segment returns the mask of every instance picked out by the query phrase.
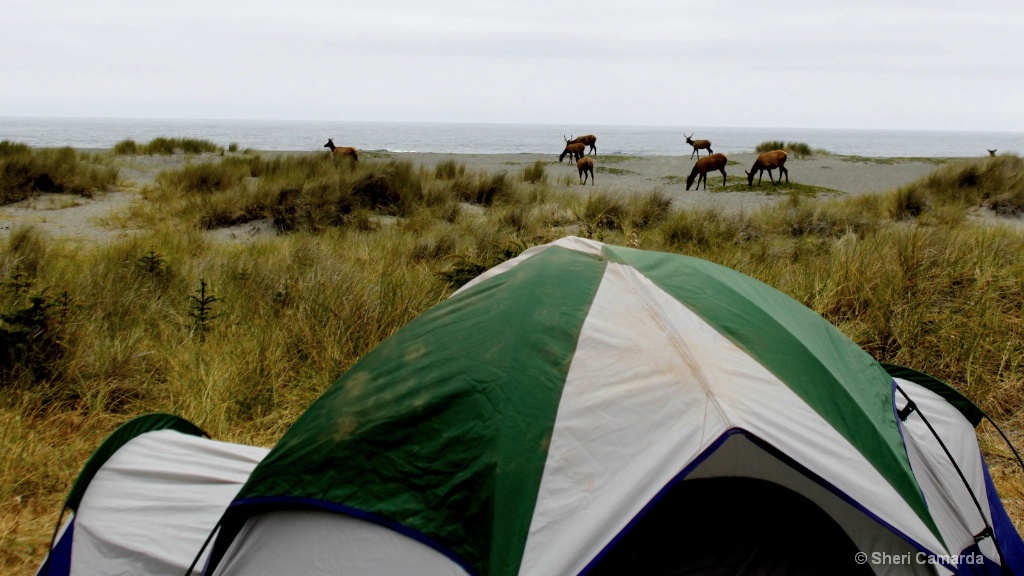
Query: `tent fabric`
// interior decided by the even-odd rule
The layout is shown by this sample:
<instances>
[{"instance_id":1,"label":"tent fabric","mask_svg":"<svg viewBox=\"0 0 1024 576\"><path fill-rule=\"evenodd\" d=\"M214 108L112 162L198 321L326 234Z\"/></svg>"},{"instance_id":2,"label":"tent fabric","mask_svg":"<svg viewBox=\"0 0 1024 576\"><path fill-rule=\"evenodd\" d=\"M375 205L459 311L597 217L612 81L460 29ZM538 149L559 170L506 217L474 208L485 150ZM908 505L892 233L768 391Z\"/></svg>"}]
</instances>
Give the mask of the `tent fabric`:
<instances>
[{"instance_id":1,"label":"tent fabric","mask_svg":"<svg viewBox=\"0 0 1024 576\"><path fill-rule=\"evenodd\" d=\"M351 516L316 510L291 510L251 517L219 565L219 573L252 576L278 576L284 574L309 574L339 576L392 576L406 574L429 576L465 576L466 572L460 565L430 547L387 527ZM279 552L267 554L267 549Z\"/></svg>"},{"instance_id":2,"label":"tent fabric","mask_svg":"<svg viewBox=\"0 0 1024 576\"><path fill-rule=\"evenodd\" d=\"M133 421L112 435L117 449L105 443L95 454L86 471L89 475L71 516L62 527L54 547L61 554L52 554L38 572L39 576L93 576L134 574L186 576L188 570L227 507L258 462L266 455L267 449L215 441L193 434L191 426L176 426L149 429L146 421ZM203 568L200 562L195 573Z\"/></svg>"},{"instance_id":3,"label":"tent fabric","mask_svg":"<svg viewBox=\"0 0 1024 576\"><path fill-rule=\"evenodd\" d=\"M730 576L736 574L806 576L826 574L837 576L869 576L874 573L869 566L836 559L852 559L859 550L843 530L818 507L798 493L767 481L738 477L682 481L676 484L664 495L657 508L646 516L619 542L598 560L588 573L592 576L616 576L624 574L696 574L710 576Z\"/></svg>"},{"instance_id":4,"label":"tent fabric","mask_svg":"<svg viewBox=\"0 0 1024 576\"><path fill-rule=\"evenodd\" d=\"M280 511L298 509L332 511L391 527L475 574L570 574L584 572L634 527L671 486L697 473L736 437L775 459L779 474L846 506L838 524L857 546L874 545L922 553L952 572L965 570L954 559L975 542L966 535L977 527L960 489L915 421L899 422L895 382L885 369L823 318L777 290L740 273L696 258L616 247L575 237L533 248L480 276L373 349L306 411L254 471L227 512L211 558L214 574L239 573L216 568L227 550L243 546L255 514L266 524ZM961 412L947 409L953 416L935 419L953 435L974 434ZM755 477L758 471L741 465L720 474ZM980 550L996 563L1000 554L982 541ZM957 457L969 459L974 446L964 442ZM968 468L972 487L979 479L977 466ZM872 566L876 573L891 572L891 566Z\"/></svg>"},{"instance_id":5,"label":"tent fabric","mask_svg":"<svg viewBox=\"0 0 1024 576\"><path fill-rule=\"evenodd\" d=\"M642 565L646 574L710 573L741 564L746 573L1000 574L1005 569L1024 574L1024 546L995 493L974 433L983 413L948 385L913 370L880 364L820 316L777 290L733 270L695 258L630 249L571 237L533 248L479 276L378 345L327 390L269 451L225 444L173 430L156 430L113 442L118 448L96 466L76 512L53 551L56 559L72 540L69 563L92 563L74 573L184 573L195 559L207 575L274 574L350 574L493 575L604 574ZM858 564L856 552L882 556ZM113 496L123 490L130 501L121 507Z\"/></svg>"},{"instance_id":6,"label":"tent fabric","mask_svg":"<svg viewBox=\"0 0 1024 576\"><path fill-rule=\"evenodd\" d=\"M96 449L79 474L66 500L66 506L72 510L77 510L82 496L97 472L106 462L109 458L129 441L145 433L160 430L174 430L184 434L196 436L206 436L202 430L186 420L177 416L169 414L156 413L140 416L120 426Z\"/></svg>"}]
</instances>

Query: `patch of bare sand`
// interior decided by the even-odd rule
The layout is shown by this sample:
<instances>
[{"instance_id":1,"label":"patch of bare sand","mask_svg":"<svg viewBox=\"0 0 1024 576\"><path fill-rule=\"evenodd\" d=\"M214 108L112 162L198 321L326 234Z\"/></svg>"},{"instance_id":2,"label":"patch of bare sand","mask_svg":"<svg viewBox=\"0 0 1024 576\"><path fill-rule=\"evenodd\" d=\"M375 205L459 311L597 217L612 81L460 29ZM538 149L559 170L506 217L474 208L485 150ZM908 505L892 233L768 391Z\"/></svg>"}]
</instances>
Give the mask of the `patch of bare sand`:
<instances>
[{"instance_id":1,"label":"patch of bare sand","mask_svg":"<svg viewBox=\"0 0 1024 576\"><path fill-rule=\"evenodd\" d=\"M745 171L751 168L757 153L729 154L730 163L726 168L725 186L721 186L722 176L720 172L708 174L709 188L686 190L686 179L698 159L685 156L588 156L595 161L595 185L586 187L601 191L633 193L657 190L669 196L680 206L725 209L752 210L782 199L770 185L768 172L764 173L761 185L747 186ZM789 158L786 165L791 182L833 190L836 195L878 193L896 189L933 171L938 165L930 159L866 159L829 155L820 155L805 159ZM489 154L384 153L377 157L408 160L432 169L440 161L453 160L466 166L467 170L494 172L505 171L510 175L520 173L532 163L541 162L546 165L549 181L578 183L578 170L567 160L559 163L557 154Z\"/></svg>"},{"instance_id":2,"label":"patch of bare sand","mask_svg":"<svg viewBox=\"0 0 1024 576\"><path fill-rule=\"evenodd\" d=\"M12 231L22 227L32 226L47 236L58 239L88 243L105 242L120 239L140 231L136 229L124 228L125 217L134 202L144 202L140 194L142 189L153 184L161 171L181 168L191 162L215 161L221 156L212 154L186 155L180 152L172 155L135 155L117 156L113 161L118 170L119 185L115 190L97 193L92 199L66 194L43 194L23 201L0 207L0 241L6 241ZM107 151L89 149L82 152L100 153Z\"/></svg>"},{"instance_id":3,"label":"patch of bare sand","mask_svg":"<svg viewBox=\"0 0 1024 576\"><path fill-rule=\"evenodd\" d=\"M6 240L13 231L21 227L34 227L45 235L55 238L88 242L103 242L127 237L135 231L118 227L112 219L126 210L138 197L137 193L126 191L113 191L98 194L92 198L61 194L46 194L0 208L0 240Z\"/></svg>"}]
</instances>

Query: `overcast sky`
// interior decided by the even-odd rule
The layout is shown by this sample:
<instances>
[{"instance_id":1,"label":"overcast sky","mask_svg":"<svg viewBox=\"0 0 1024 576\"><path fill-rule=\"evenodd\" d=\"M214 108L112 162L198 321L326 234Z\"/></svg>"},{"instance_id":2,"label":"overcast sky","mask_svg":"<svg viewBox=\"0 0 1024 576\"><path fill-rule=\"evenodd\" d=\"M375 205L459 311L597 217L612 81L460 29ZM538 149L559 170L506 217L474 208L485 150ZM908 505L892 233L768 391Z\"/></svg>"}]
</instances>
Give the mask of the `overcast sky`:
<instances>
[{"instance_id":1,"label":"overcast sky","mask_svg":"<svg viewBox=\"0 0 1024 576\"><path fill-rule=\"evenodd\" d=\"M141 0L5 0L0 7L0 116L40 116L532 123L747 127L800 127L1024 131L1024 0L757 1L546 1L506 2L446 0L309 1L219 0L156 2Z\"/></svg>"}]
</instances>

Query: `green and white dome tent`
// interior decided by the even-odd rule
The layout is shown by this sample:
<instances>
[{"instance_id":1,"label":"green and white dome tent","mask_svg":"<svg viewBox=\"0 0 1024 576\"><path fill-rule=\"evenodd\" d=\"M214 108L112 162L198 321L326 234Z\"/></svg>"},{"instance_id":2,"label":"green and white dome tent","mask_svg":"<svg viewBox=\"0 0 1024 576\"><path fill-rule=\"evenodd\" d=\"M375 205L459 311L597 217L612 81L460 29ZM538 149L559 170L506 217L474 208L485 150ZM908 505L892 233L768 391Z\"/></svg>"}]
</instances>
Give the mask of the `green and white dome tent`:
<instances>
[{"instance_id":1,"label":"green and white dome tent","mask_svg":"<svg viewBox=\"0 0 1024 576\"><path fill-rule=\"evenodd\" d=\"M208 574L435 574L540 575L634 573L710 568L727 572L731 562L789 567L791 573L993 573L1021 558L1022 542L1006 516L987 474L969 418L946 399L957 394L894 377L834 326L785 294L738 272L696 258L629 249L572 237L532 249L488 271L387 339L363 358L306 411L254 471L223 518Z\"/></svg>"},{"instance_id":2,"label":"green and white dome tent","mask_svg":"<svg viewBox=\"0 0 1024 576\"><path fill-rule=\"evenodd\" d=\"M517 575L737 573L920 574L1000 574L1003 569L1024 572L1024 543L1010 522L987 473L974 433L981 411L950 388L916 372L881 365L821 317L786 295L741 273L695 258L623 248L572 237L534 248L488 271L378 345L323 394L255 467L223 515L211 547L195 555L205 574Z\"/></svg>"}]
</instances>

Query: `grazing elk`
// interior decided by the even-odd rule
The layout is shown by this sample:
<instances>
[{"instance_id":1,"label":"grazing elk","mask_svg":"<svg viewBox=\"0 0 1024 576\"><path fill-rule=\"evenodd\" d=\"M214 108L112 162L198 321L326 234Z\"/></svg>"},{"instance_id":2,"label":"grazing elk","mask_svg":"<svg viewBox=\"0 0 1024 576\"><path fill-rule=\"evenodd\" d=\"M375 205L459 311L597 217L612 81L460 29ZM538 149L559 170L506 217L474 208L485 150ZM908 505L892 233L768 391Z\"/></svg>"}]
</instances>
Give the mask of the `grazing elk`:
<instances>
[{"instance_id":1,"label":"grazing elk","mask_svg":"<svg viewBox=\"0 0 1024 576\"><path fill-rule=\"evenodd\" d=\"M592 159L588 158L579 158L577 161L577 166L580 177L580 184L584 186L589 176L592 186L595 184L594 171L594 163Z\"/></svg>"},{"instance_id":2,"label":"grazing elk","mask_svg":"<svg viewBox=\"0 0 1024 576\"><path fill-rule=\"evenodd\" d=\"M708 140L692 140L692 133L690 136L686 136L686 143L691 145L693 147L693 151L691 154L691 160L696 152L698 159L700 158L699 154L699 150L706 149L709 155L714 153L711 147L711 142Z\"/></svg>"},{"instance_id":3,"label":"grazing elk","mask_svg":"<svg viewBox=\"0 0 1024 576\"><path fill-rule=\"evenodd\" d=\"M753 166L749 172L745 171L748 178L748 185L753 186L754 171L758 171L758 184L760 184L763 171L767 170L774 186L776 183L772 175L772 170L776 168L780 169L780 178L778 182L781 183L783 174L785 175L787 183L789 182L788 175L788 171L785 167L787 156L786 152L782 150L775 150L760 154L755 161Z\"/></svg>"},{"instance_id":4,"label":"grazing elk","mask_svg":"<svg viewBox=\"0 0 1024 576\"><path fill-rule=\"evenodd\" d=\"M576 161L583 157L586 145L580 142L576 142L575 140L567 139L562 135L566 143L565 147L559 158L560 164L566 156L569 155L571 161Z\"/></svg>"},{"instance_id":5,"label":"grazing elk","mask_svg":"<svg viewBox=\"0 0 1024 576\"><path fill-rule=\"evenodd\" d=\"M356 149L352 147L337 147L333 142L333 138L329 138L327 143L323 146L330 149L333 158L349 158L358 163L358 153Z\"/></svg>"},{"instance_id":6,"label":"grazing elk","mask_svg":"<svg viewBox=\"0 0 1024 576\"><path fill-rule=\"evenodd\" d=\"M727 157L721 153L715 153L715 154L698 159L686 181L686 190L689 190L696 177L698 186L694 189L700 189L701 181L703 181L705 191L707 187L707 173L717 170L723 174L723 187L726 183L727 175L725 169L727 162Z\"/></svg>"},{"instance_id":7,"label":"grazing elk","mask_svg":"<svg viewBox=\"0 0 1024 576\"><path fill-rule=\"evenodd\" d=\"M995 157L997 149L988 149L988 150L990 157Z\"/></svg>"},{"instance_id":8,"label":"grazing elk","mask_svg":"<svg viewBox=\"0 0 1024 576\"><path fill-rule=\"evenodd\" d=\"M583 136L572 139L570 143L581 143L585 146L590 147L591 152L596 155L596 136L592 134L588 134Z\"/></svg>"}]
</instances>

